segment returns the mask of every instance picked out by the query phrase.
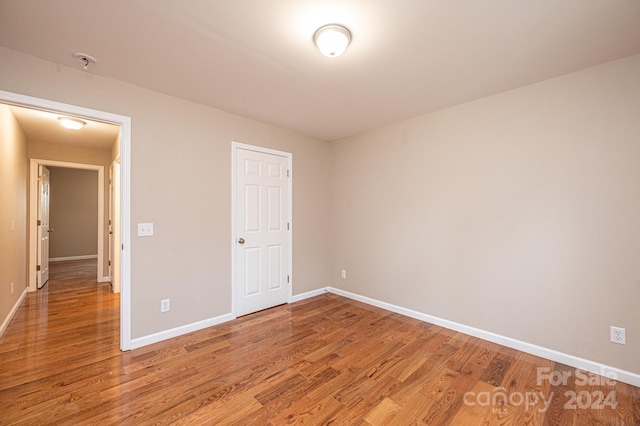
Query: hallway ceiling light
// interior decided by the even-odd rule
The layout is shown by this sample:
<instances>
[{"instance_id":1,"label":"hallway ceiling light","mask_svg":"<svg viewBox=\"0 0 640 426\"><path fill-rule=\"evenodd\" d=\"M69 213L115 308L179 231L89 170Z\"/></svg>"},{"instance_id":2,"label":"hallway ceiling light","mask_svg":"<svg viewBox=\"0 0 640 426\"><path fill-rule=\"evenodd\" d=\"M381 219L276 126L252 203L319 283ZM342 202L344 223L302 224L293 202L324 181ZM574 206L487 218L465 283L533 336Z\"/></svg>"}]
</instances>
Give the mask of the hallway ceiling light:
<instances>
[{"instance_id":1,"label":"hallway ceiling light","mask_svg":"<svg viewBox=\"0 0 640 426\"><path fill-rule=\"evenodd\" d=\"M58 117L58 121L59 120L61 125L66 128L72 130L79 130L83 128L86 123L85 121L78 119L66 117Z\"/></svg>"},{"instance_id":2,"label":"hallway ceiling light","mask_svg":"<svg viewBox=\"0 0 640 426\"><path fill-rule=\"evenodd\" d=\"M329 57L337 57L343 54L351 40L351 34L348 29L343 26L335 24L330 24L319 28L314 35L314 42L323 55Z\"/></svg>"}]
</instances>

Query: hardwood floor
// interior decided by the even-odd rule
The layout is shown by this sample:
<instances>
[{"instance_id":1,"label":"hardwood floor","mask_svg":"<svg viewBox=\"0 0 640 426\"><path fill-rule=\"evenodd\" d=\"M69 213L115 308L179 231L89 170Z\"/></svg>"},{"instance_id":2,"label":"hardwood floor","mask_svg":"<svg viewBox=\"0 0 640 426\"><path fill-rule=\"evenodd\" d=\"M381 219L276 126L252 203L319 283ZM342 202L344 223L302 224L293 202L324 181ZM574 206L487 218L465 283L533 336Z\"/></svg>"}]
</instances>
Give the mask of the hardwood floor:
<instances>
[{"instance_id":1,"label":"hardwood floor","mask_svg":"<svg viewBox=\"0 0 640 426\"><path fill-rule=\"evenodd\" d=\"M383 310L329 294L245 316L234 321L125 353L119 351L119 301L106 284L95 284L95 261L77 261L52 264L51 279L44 289L29 295L0 341L0 425L73 424L197 424L279 425L289 424L404 425L640 425L640 389L622 383L596 384L597 376L590 376L591 384L572 368ZM538 367L548 368L538 381ZM610 406L614 395L618 405Z\"/></svg>"}]
</instances>

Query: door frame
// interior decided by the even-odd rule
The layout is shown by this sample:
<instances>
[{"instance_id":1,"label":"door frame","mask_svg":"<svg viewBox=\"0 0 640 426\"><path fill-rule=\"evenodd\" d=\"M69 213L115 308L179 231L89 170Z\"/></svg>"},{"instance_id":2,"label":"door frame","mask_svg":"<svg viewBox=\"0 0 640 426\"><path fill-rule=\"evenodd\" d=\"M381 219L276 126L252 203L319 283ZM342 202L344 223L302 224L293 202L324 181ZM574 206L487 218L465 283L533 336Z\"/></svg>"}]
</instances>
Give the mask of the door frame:
<instances>
[{"instance_id":1,"label":"door frame","mask_svg":"<svg viewBox=\"0 0 640 426\"><path fill-rule=\"evenodd\" d=\"M121 265L120 319L120 349L124 351L132 348L131 341L131 218L130 210L131 164L131 117L116 114L34 97L0 90L0 102L34 109L38 109L63 114L67 114L92 120L104 122L120 126L121 204L121 242L122 246L120 251Z\"/></svg>"},{"instance_id":2,"label":"door frame","mask_svg":"<svg viewBox=\"0 0 640 426\"><path fill-rule=\"evenodd\" d=\"M236 218L237 208L236 204L237 190L236 168L237 152L240 149L249 150L261 153L282 156L287 159L287 166L289 173L289 179L287 179L288 191L288 199L287 214L289 218L290 230L287 243L289 247L288 254L288 268L287 273L290 278L289 286L288 303L291 303L293 291L294 277L292 273L293 233L294 226L293 215L293 173L292 160L293 154L288 152L232 141L231 146L232 155L231 162L231 171L232 175L231 182L231 256L232 259L231 284L231 313L234 319L237 317L237 288L236 265L237 261L236 250L238 245L237 242Z\"/></svg>"},{"instance_id":3,"label":"door frame","mask_svg":"<svg viewBox=\"0 0 640 426\"><path fill-rule=\"evenodd\" d=\"M102 283L109 280L103 275L104 267L104 195L104 166L86 164L82 163L64 162L31 158L29 172L29 235L31 236L29 244L29 266L28 283L27 292L37 291L36 275L38 243L38 236L36 220L38 212L38 172L39 166L52 167L58 167L74 169L90 170L98 172L98 207L97 262L97 281Z\"/></svg>"}]
</instances>

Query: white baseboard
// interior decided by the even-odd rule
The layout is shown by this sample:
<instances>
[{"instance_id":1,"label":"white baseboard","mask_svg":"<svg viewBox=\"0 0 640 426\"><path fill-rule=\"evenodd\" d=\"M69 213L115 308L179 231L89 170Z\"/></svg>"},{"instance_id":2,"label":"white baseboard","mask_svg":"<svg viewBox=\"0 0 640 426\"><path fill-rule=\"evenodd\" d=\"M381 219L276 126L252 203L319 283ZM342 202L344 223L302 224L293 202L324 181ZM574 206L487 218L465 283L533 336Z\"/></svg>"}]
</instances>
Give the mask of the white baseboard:
<instances>
[{"instance_id":1,"label":"white baseboard","mask_svg":"<svg viewBox=\"0 0 640 426\"><path fill-rule=\"evenodd\" d=\"M318 289L292 296L291 297L289 303L293 303L304 300L308 298L314 297L329 292L328 287Z\"/></svg>"},{"instance_id":2,"label":"white baseboard","mask_svg":"<svg viewBox=\"0 0 640 426\"><path fill-rule=\"evenodd\" d=\"M96 255L81 255L79 256L75 256L61 257L51 258L50 257L49 262L59 262L64 261L81 260L92 259L96 259L99 257Z\"/></svg>"},{"instance_id":3,"label":"white baseboard","mask_svg":"<svg viewBox=\"0 0 640 426\"><path fill-rule=\"evenodd\" d=\"M98 279L98 282L102 283L105 282L110 282L111 280L112 279L108 276L103 276L102 278Z\"/></svg>"},{"instance_id":4,"label":"white baseboard","mask_svg":"<svg viewBox=\"0 0 640 426\"><path fill-rule=\"evenodd\" d=\"M469 335L521 351L557 362L579 369L592 372L600 375L614 378L620 381L640 388L640 374L627 371L543 347L473 327L451 321L363 296L332 287L326 287L328 292L410 317Z\"/></svg>"},{"instance_id":5,"label":"white baseboard","mask_svg":"<svg viewBox=\"0 0 640 426\"><path fill-rule=\"evenodd\" d=\"M328 292L426 322L469 335L576 368L612 378L619 381L635 386L640 387L640 374L635 373L540 346L434 316L353 293L329 286L300 294L291 297L289 303L293 303L323 294ZM131 340L130 350L138 348L226 322L237 318L230 313L216 317ZM3 322L2 332L6 326Z\"/></svg>"},{"instance_id":6,"label":"white baseboard","mask_svg":"<svg viewBox=\"0 0 640 426\"><path fill-rule=\"evenodd\" d=\"M229 313L212 318L200 321L160 332L138 338L132 339L128 349L136 349L148 345L176 337L189 333L213 326L235 319L236 317Z\"/></svg>"},{"instance_id":7,"label":"white baseboard","mask_svg":"<svg viewBox=\"0 0 640 426\"><path fill-rule=\"evenodd\" d=\"M176 337L236 319L236 317L231 313L216 317L183 326L178 327L131 340L130 344L128 349L136 349L148 345ZM291 297L289 303L293 303L319 295L324 294L329 291L327 287L300 294Z\"/></svg>"},{"instance_id":8,"label":"white baseboard","mask_svg":"<svg viewBox=\"0 0 640 426\"><path fill-rule=\"evenodd\" d=\"M0 337L3 335L12 319L24 300L27 294L27 289L24 289L22 293L0 326Z\"/></svg>"}]
</instances>

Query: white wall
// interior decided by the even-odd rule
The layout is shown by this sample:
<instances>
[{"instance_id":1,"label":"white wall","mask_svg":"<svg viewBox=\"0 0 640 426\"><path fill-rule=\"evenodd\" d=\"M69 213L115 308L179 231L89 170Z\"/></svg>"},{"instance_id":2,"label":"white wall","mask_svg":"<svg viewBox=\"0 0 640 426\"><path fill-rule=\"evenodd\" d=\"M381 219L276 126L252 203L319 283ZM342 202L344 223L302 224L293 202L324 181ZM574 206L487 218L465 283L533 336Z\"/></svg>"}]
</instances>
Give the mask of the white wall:
<instances>
[{"instance_id":1,"label":"white wall","mask_svg":"<svg viewBox=\"0 0 640 426\"><path fill-rule=\"evenodd\" d=\"M331 285L337 288L640 374L640 131L640 55L632 57L461 105L360 135L331 143ZM627 346L609 343L609 325L627 327ZM347 280L340 279L340 269L347 269Z\"/></svg>"},{"instance_id":2,"label":"white wall","mask_svg":"<svg viewBox=\"0 0 640 426\"><path fill-rule=\"evenodd\" d=\"M231 312L231 142L236 141L292 152L295 172L293 187L293 294L303 293L326 285L328 265L328 220L325 213L328 202L327 170L328 166L328 143L190 102L45 61L0 47L0 89L132 117L131 178L131 205L132 237L131 258L132 339L225 314ZM139 222L155 222L155 237L137 239L134 227ZM171 298L171 313L159 313L160 299Z\"/></svg>"}]
</instances>

